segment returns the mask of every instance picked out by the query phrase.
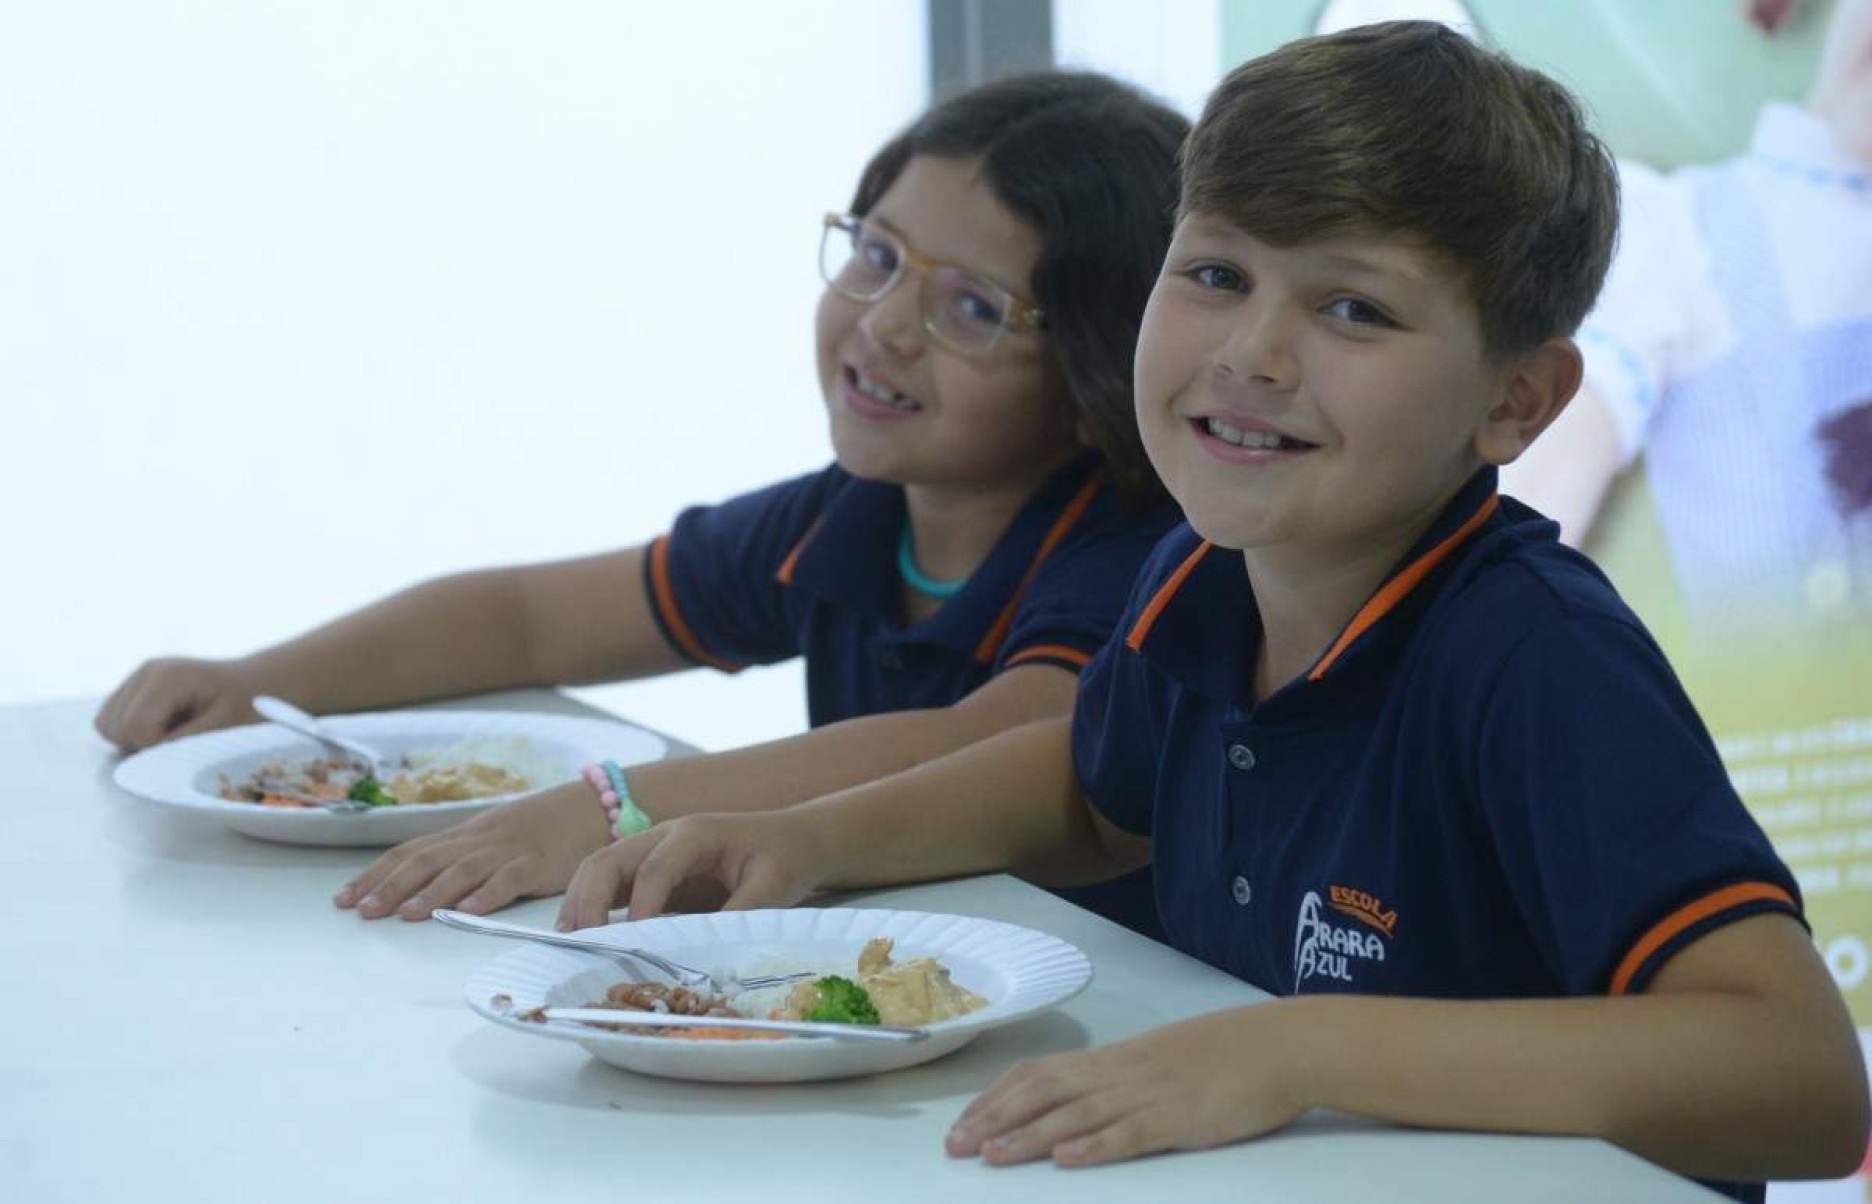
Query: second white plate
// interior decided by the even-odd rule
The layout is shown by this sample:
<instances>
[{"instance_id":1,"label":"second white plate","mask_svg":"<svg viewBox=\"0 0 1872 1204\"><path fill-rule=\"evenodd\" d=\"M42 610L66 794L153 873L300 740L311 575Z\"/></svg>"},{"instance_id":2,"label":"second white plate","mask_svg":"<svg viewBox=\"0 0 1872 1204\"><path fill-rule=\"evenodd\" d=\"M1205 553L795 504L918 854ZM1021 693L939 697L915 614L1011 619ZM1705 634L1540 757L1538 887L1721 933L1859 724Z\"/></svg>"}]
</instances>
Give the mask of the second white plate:
<instances>
[{"instance_id":1,"label":"second white plate","mask_svg":"<svg viewBox=\"0 0 1872 1204\"><path fill-rule=\"evenodd\" d=\"M258 724L204 733L155 746L127 758L116 767L113 780L124 790L155 803L215 818L234 831L265 840L297 844L343 846L387 846L445 828L511 800L515 795L443 803L398 805L352 814L331 813L320 808L285 808L230 801L219 797L220 779L240 780L268 761L310 759L324 755L316 742L273 724ZM541 788L574 778L583 764L610 759L624 766L663 758L669 749L662 737L621 721L525 712L432 710L325 716L334 731L364 741L392 757L419 750L441 749L475 737L522 737L536 758L558 772L555 781L537 784Z\"/></svg>"}]
</instances>

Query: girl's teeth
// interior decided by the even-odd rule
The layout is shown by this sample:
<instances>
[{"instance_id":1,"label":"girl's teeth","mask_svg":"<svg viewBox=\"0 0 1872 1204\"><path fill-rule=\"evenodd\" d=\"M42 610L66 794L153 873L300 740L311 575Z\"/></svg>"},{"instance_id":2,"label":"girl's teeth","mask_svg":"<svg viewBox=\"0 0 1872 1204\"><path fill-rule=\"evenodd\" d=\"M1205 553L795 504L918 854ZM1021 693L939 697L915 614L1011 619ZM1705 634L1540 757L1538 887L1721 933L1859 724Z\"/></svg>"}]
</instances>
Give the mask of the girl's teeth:
<instances>
[{"instance_id":1,"label":"girl's teeth","mask_svg":"<svg viewBox=\"0 0 1872 1204\"><path fill-rule=\"evenodd\" d=\"M860 373L853 371L852 378L857 389L866 396L895 408L902 409L914 408L916 403L911 399L884 388Z\"/></svg>"},{"instance_id":2,"label":"girl's teeth","mask_svg":"<svg viewBox=\"0 0 1872 1204\"><path fill-rule=\"evenodd\" d=\"M1231 444L1251 449L1278 449L1284 446L1296 447L1303 446L1274 433L1238 429L1211 417L1205 421L1205 428L1209 434Z\"/></svg>"}]
</instances>

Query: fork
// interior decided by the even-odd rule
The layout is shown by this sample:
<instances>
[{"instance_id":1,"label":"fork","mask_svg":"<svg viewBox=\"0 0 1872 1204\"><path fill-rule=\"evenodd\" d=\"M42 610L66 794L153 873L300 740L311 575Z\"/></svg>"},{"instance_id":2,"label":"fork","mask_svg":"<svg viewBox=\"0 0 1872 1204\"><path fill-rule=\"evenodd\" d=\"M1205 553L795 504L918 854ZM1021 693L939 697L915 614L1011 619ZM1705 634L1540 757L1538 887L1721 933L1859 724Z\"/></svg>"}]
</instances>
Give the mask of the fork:
<instances>
[{"instance_id":1,"label":"fork","mask_svg":"<svg viewBox=\"0 0 1872 1204\"><path fill-rule=\"evenodd\" d=\"M367 775L383 780L388 778L394 769L393 763L379 751L361 742L334 732L319 718L280 698L264 694L254 696L251 701L254 710L268 721L306 736L321 744L338 758L362 768Z\"/></svg>"},{"instance_id":2,"label":"fork","mask_svg":"<svg viewBox=\"0 0 1872 1204\"><path fill-rule=\"evenodd\" d=\"M527 940L542 944L632 959L644 963L690 989L705 988L716 993L730 993L741 990L757 990L819 977L818 973L809 971L786 974L745 977L719 976L688 966L648 950L619 945L598 937L563 933L504 922L449 909L436 909L431 917L446 926L479 934Z\"/></svg>"}]
</instances>

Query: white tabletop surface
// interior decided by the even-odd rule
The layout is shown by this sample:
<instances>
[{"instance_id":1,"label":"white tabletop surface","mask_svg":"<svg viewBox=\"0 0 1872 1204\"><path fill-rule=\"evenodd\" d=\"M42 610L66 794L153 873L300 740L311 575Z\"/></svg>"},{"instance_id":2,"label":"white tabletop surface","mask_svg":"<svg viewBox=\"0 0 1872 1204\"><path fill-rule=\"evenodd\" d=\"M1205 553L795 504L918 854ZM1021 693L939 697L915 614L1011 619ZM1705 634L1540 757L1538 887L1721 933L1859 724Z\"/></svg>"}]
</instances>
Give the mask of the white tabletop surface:
<instances>
[{"instance_id":1,"label":"white tabletop surface","mask_svg":"<svg viewBox=\"0 0 1872 1204\"><path fill-rule=\"evenodd\" d=\"M1072 1173L1044 1165L999 1169L943 1156L941 1137L964 1103L1019 1057L1119 1039L1175 1019L1262 998L1243 982L1006 877L866 894L857 904L987 916L1044 930L1081 946L1096 967L1092 987L1058 1011L990 1033L946 1059L884 1076L796 1086L725 1086L653 1080L599 1064L573 1044L532 1039L491 1026L467 1010L460 993L469 970L508 946L425 923L363 922L328 899L369 852L268 845L124 795L109 782L115 756L90 727L94 701L0 707L0 760L12 776L0 836L6 905L0 964L0 1201L418 1201L474 1202L795 1200L1110 1201L1202 1200L1671 1203L1717 1197L1600 1141L1408 1131L1321 1117L1259 1142ZM481 699L483 705L584 712L576 703L541 693ZM537 900L502 914L524 923L549 924L555 903Z\"/></svg>"}]
</instances>

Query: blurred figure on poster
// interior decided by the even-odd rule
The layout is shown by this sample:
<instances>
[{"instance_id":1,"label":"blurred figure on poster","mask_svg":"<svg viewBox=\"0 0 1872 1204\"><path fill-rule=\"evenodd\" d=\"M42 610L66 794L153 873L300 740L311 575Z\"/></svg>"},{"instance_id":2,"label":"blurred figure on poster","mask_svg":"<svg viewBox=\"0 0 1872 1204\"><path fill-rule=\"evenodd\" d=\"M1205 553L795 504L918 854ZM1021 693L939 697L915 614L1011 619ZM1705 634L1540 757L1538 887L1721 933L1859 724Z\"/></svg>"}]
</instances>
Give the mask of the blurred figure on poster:
<instances>
[{"instance_id":1,"label":"blurred figure on poster","mask_svg":"<svg viewBox=\"0 0 1872 1204\"><path fill-rule=\"evenodd\" d=\"M1815 79L1803 105L1769 100L1759 111L1748 150L1733 159L1664 173L1630 160L1620 162L1624 198L1621 242L1606 289L1581 334L1588 385L1528 457L1503 474L1503 488L1558 519L1571 543L1586 538L1610 483L1642 453L1679 591L1699 633L1846 625L1872 614L1872 0L1841 0L1832 13ZM1799 5L1784 1L1745 5L1746 16L1767 32L1781 26Z\"/></svg>"}]
</instances>

